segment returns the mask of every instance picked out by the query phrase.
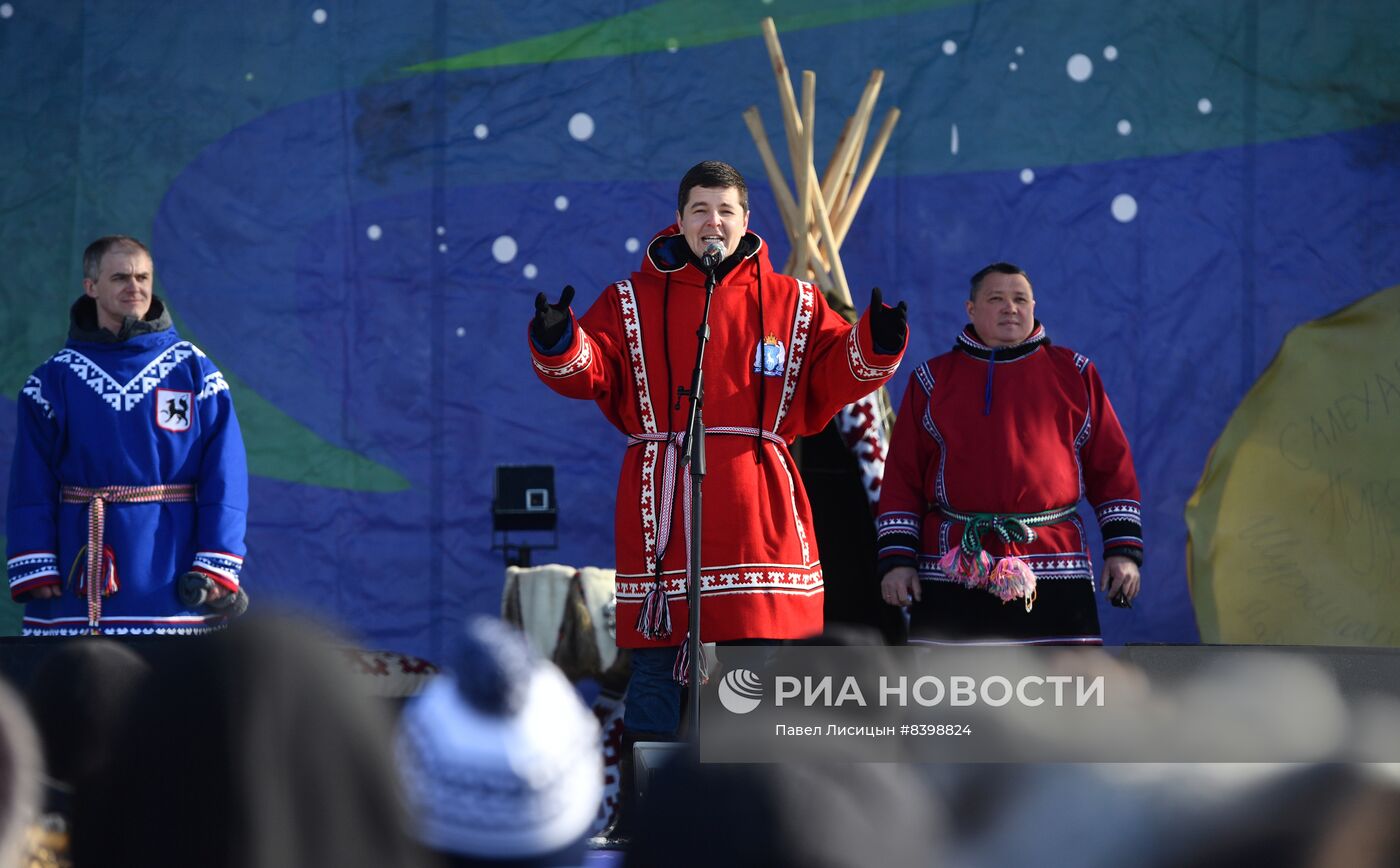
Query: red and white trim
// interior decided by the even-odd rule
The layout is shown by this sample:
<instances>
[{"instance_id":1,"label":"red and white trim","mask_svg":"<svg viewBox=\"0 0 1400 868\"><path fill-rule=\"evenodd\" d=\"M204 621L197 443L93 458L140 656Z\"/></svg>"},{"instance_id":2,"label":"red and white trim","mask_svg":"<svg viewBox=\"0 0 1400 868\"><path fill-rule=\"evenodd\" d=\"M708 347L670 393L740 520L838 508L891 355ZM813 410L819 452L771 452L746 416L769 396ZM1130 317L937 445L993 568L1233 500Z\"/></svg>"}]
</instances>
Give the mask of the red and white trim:
<instances>
[{"instance_id":1,"label":"red and white trim","mask_svg":"<svg viewBox=\"0 0 1400 868\"><path fill-rule=\"evenodd\" d=\"M102 635L194 635L222 628L227 623L221 616L205 616L140 617L122 616L107 616L102 619ZM90 634L92 630L86 617L71 617L47 619L26 616L23 620L22 636L77 636Z\"/></svg>"},{"instance_id":2,"label":"red and white trim","mask_svg":"<svg viewBox=\"0 0 1400 868\"><path fill-rule=\"evenodd\" d=\"M706 567L701 574L701 597L710 597L760 593L791 595L807 597L822 593L824 587L822 569L819 563L804 565L774 564L741 564ZM638 574L618 574L616 588L618 604L638 604L654 584L655 576ZM663 572L662 585L669 598L684 598L686 591L686 574L681 569Z\"/></svg>"},{"instance_id":3,"label":"red and white trim","mask_svg":"<svg viewBox=\"0 0 1400 868\"><path fill-rule=\"evenodd\" d=\"M244 558L230 553L209 551L198 551L194 557L192 571L208 576L220 585L230 591L237 591L240 584L240 573Z\"/></svg>"},{"instance_id":4,"label":"red and white trim","mask_svg":"<svg viewBox=\"0 0 1400 868\"><path fill-rule=\"evenodd\" d=\"M847 340L847 359L852 375L859 381L872 381L885 379L892 375L899 365L899 356L892 365L877 365L866 358L860 344L861 325L858 324L850 330Z\"/></svg>"},{"instance_id":5,"label":"red and white trim","mask_svg":"<svg viewBox=\"0 0 1400 868\"><path fill-rule=\"evenodd\" d=\"M533 360L534 367L544 376L556 379L563 379L574 375L588 368L592 362L592 346L583 329L575 322L576 338L574 351L566 354L559 364L552 365L542 362L537 354Z\"/></svg>"},{"instance_id":6,"label":"red and white trim","mask_svg":"<svg viewBox=\"0 0 1400 868\"><path fill-rule=\"evenodd\" d=\"M57 554L53 552L36 551L17 554L7 560L7 572L12 597L24 594L38 587L60 583L62 579L58 566Z\"/></svg>"},{"instance_id":7,"label":"red and white trim","mask_svg":"<svg viewBox=\"0 0 1400 868\"><path fill-rule=\"evenodd\" d=\"M773 431L779 430L787 412L793 402L800 373L805 361L811 333L811 326L815 309L815 294L812 284L798 280L799 298L789 342L788 358L781 399L773 425Z\"/></svg>"},{"instance_id":8,"label":"red and white trim","mask_svg":"<svg viewBox=\"0 0 1400 868\"><path fill-rule=\"evenodd\" d=\"M656 435L659 431L655 407L651 396L643 342L640 316L635 292L630 281L624 280L616 283L623 327L634 384L638 398L638 409L643 435ZM654 442L647 442L642 456L641 487L639 502L641 526L643 530L645 558L648 570L654 572L658 558L662 555L661 548L668 544L668 533L670 518L670 510L658 511L656 476L661 445L650 438ZM674 490L664 480L662 491ZM668 462L667 474L675 475Z\"/></svg>"}]
</instances>

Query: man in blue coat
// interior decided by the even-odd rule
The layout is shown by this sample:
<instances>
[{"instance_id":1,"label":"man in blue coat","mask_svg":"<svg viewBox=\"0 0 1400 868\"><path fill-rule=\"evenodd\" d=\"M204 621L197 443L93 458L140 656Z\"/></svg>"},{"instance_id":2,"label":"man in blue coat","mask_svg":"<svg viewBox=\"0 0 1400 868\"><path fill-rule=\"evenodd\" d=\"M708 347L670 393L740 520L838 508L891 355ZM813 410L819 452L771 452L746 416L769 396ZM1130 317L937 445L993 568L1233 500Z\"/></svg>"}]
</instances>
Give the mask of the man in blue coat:
<instances>
[{"instance_id":1,"label":"man in blue coat","mask_svg":"<svg viewBox=\"0 0 1400 868\"><path fill-rule=\"evenodd\" d=\"M7 510L8 578L13 599L25 602L24 635L198 633L217 627L229 610L217 608L239 593L247 510L247 465L241 434L226 381L204 352L176 334L164 303L152 292L153 262L146 245L128 236L107 236L94 241L83 254L84 294L71 307L68 343L27 378L18 399L18 422ZM188 605L179 592L182 576L186 584L204 588L203 603Z\"/></svg>"}]
</instances>

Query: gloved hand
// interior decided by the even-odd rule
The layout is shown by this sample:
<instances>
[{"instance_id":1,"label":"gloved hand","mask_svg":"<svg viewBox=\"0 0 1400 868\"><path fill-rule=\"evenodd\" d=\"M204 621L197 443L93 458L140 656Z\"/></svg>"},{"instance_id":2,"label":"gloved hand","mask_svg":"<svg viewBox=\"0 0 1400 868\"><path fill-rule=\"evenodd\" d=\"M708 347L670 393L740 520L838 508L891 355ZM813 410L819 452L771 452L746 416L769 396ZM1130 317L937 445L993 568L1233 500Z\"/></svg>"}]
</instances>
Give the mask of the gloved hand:
<instances>
[{"instance_id":1,"label":"gloved hand","mask_svg":"<svg viewBox=\"0 0 1400 868\"><path fill-rule=\"evenodd\" d=\"M249 602L246 592L241 587L236 591L211 599L211 592L216 586L214 581L208 576L192 571L184 574L178 581L177 589L181 602L190 609L204 608L208 611L231 618L240 616L246 612Z\"/></svg>"},{"instance_id":2,"label":"gloved hand","mask_svg":"<svg viewBox=\"0 0 1400 868\"><path fill-rule=\"evenodd\" d=\"M907 303L901 300L897 306L891 307L884 305L881 288L873 287L871 293L870 314L871 332L875 343L879 348L896 352L904 346L907 329Z\"/></svg>"},{"instance_id":3,"label":"gloved hand","mask_svg":"<svg viewBox=\"0 0 1400 868\"><path fill-rule=\"evenodd\" d=\"M569 306L575 294L574 288L570 285L565 285L557 304L549 304L543 291L537 295L535 301L536 314L531 324L531 332L539 346L547 349L557 344L564 335L570 322Z\"/></svg>"}]
</instances>

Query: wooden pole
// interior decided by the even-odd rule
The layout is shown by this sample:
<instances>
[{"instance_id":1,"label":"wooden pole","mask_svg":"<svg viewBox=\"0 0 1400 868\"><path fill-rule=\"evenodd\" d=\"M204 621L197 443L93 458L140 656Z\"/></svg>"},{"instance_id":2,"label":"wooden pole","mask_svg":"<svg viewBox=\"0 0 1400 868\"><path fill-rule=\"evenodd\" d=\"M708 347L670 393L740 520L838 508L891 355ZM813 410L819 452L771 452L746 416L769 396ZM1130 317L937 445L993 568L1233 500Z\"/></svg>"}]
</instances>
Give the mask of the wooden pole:
<instances>
[{"instance_id":1,"label":"wooden pole","mask_svg":"<svg viewBox=\"0 0 1400 868\"><path fill-rule=\"evenodd\" d=\"M830 268L830 277L825 281L821 280L827 273L820 268L816 269L819 284L825 292L834 292L848 304L854 307L839 253L839 242L832 227L820 189L814 168L809 167L809 183L816 188L813 199L813 207Z\"/></svg>"},{"instance_id":2,"label":"wooden pole","mask_svg":"<svg viewBox=\"0 0 1400 868\"><path fill-rule=\"evenodd\" d=\"M801 176L800 152L802 131L794 92L789 72L783 54L773 19L768 16L761 21L761 28L777 85L780 107L782 113L794 180Z\"/></svg>"},{"instance_id":3,"label":"wooden pole","mask_svg":"<svg viewBox=\"0 0 1400 868\"><path fill-rule=\"evenodd\" d=\"M836 240L838 244L843 241L867 190L876 168L888 143L900 115L899 108L891 108L886 115L865 163L860 172L836 228Z\"/></svg>"},{"instance_id":4,"label":"wooden pole","mask_svg":"<svg viewBox=\"0 0 1400 868\"><path fill-rule=\"evenodd\" d=\"M794 176L797 180L799 224L801 228L794 243L794 271L800 274L808 265L810 246L807 227L812 224L812 214L815 172L812 168L814 145L815 73L807 69L802 75L802 101L801 132L799 159L794 162Z\"/></svg>"},{"instance_id":5,"label":"wooden pole","mask_svg":"<svg viewBox=\"0 0 1400 868\"><path fill-rule=\"evenodd\" d=\"M833 222L839 222L850 194L851 188L860 165L860 160L874 107L873 98L869 103L866 111L862 115L859 110L865 103L858 107L858 115L851 118L855 127L853 134L853 148L847 161L845 171L835 186L835 190L832 196L828 197L827 203L831 211Z\"/></svg>"},{"instance_id":6,"label":"wooden pole","mask_svg":"<svg viewBox=\"0 0 1400 868\"><path fill-rule=\"evenodd\" d=\"M822 186L824 199L829 208L833 210L838 191L837 184L845 173L859 140L855 135L850 135L839 142L832 163L836 171L825 179ZM872 73L858 103L855 113L848 122L847 131L862 130L872 112L880 90L884 75L882 70L876 69Z\"/></svg>"},{"instance_id":7,"label":"wooden pole","mask_svg":"<svg viewBox=\"0 0 1400 868\"><path fill-rule=\"evenodd\" d=\"M743 112L743 117L758 150L770 184L773 190L790 244L795 246L797 232L801 230L797 205L782 173L763 126L760 113L756 106L752 106Z\"/></svg>"},{"instance_id":8,"label":"wooden pole","mask_svg":"<svg viewBox=\"0 0 1400 868\"><path fill-rule=\"evenodd\" d=\"M854 115L846 119L829 162L822 176L821 184L829 204L830 202L829 193L825 193L835 182L842 172L839 162L848 139L851 135L855 119Z\"/></svg>"}]
</instances>

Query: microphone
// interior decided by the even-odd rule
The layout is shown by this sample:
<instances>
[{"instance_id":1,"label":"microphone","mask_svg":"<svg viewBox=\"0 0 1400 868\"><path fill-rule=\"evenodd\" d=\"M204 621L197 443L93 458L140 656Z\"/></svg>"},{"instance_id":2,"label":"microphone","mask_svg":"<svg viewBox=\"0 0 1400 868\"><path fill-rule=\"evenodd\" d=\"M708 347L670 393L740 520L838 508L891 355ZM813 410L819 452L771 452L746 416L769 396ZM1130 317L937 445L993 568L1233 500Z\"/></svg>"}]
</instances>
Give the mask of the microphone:
<instances>
[{"instance_id":1,"label":"microphone","mask_svg":"<svg viewBox=\"0 0 1400 868\"><path fill-rule=\"evenodd\" d=\"M178 584L178 591L181 602L190 609L203 608L213 613L222 615L229 618L238 617L245 613L249 604L249 599L245 591L241 588L216 600L209 600L209 594L215 584L212 578L196 572L188 572L181 577Z\"/></svg>"},{"instance_id":2,"label":"microphone","mask_svg":"<svg viewBox=\"0 0 1400 868\"><path fill-rule=\"evenodd\" d=\"M701 262L706 269L711 271L725 258L726 252L723 242L719 241L713 241L709 243L701 257Z\"/></svg>"}]
</instances>

